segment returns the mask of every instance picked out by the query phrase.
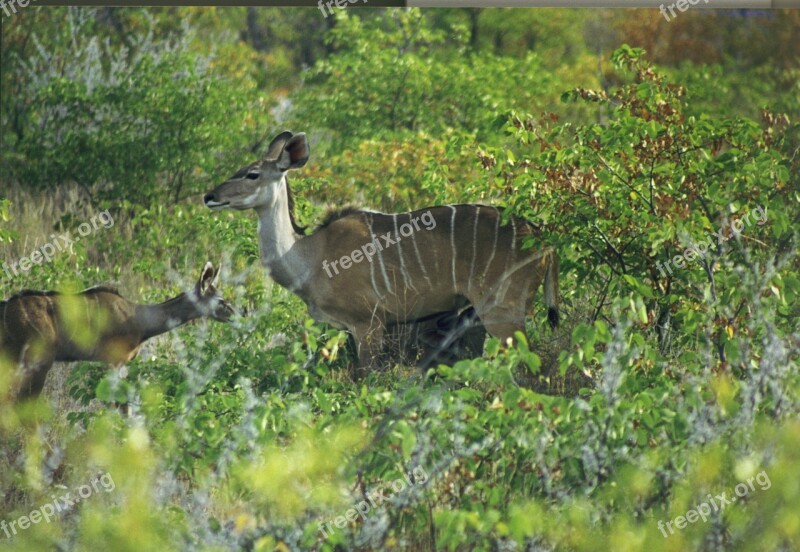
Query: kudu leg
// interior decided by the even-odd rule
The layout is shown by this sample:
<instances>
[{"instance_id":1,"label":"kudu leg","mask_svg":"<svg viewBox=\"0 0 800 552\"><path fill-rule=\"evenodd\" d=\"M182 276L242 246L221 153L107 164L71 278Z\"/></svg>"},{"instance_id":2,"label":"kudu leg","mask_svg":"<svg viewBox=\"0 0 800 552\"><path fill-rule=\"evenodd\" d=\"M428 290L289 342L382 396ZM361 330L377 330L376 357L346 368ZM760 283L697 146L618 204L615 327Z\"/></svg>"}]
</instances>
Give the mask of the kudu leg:
<instances>
[{"instance_id":1,"label":"kudu leg","mask_svg":"<svg viewBox=\"0 0 800 552\"><path fill-rule=\"evenodd\" d=\"M475 307L477 313L488 333L499 339L504 345L508 338L514 339L515 332L518 331L525 333L525 301L521 301L521 306L517 305L510 307L495 305L491 305L487 308L485 303Z\"/></svg>"},{"instance_id":2,"label":"kudu leg","mask_svg":"<svg viewBox=\"0 0 800 552\"><path fill-rule=\"evenodd\" d=\"M358 353L358 364L350 375L355 379L359 379L364 376L370 371L381 369L381 353L383 348L384 326L376 321L373 325L353 328L351 331L355 339Z\"/></svg>"},{"instance_id":3,"label":"kudu leg","mask_svg":"<svg viewBox=\"0 0 800 552\"><path fill-rule=\"evenodd\" d=\"M497 283L480 297L468 297L473 305L487 332L505 344L509 338L514 339L515 332L519 331L525 334L525 322L526 314L532 306L533 295L538 287L540 279L536 277L535 272L533 278L526 274L518 272ZM527 264L523 262L518 269L526 268Z\"/></svg>"},{"instance_id":4,"label":"kudu leg","mask_svg":"<svg viewBox=\"0 0 800 552\"><path fill-rule=\"evenodd\" d=\"M23 354L20 365L21 372L15 398L18 401L38 397L43 389L46 377L50 370L54 361L54 357L49 354L42 356L33 355L28 348Z\"/></svg>"},{"instance_id":5,"label":"kudu leg","mask_svg":"<svg viewBox=\"0 0 800 552\"><path fill-rule=\"evenodd\" d=\"M447 314L436 320L436 330L421 337L420 341L425 346L418 366L424 371L436 364L444 364L451 365L460 360L478 357L482 355L486 332L474 308L470 307L461 312L455 311Z\"/></svg>"},{"instance_id":6,"label":"kudu leg","mask_svg":"<svg viewBox=\"0 0 800 552\"><path fill-rule=\"evenodd\" d=\"M442 312L425 318L403 322L390 323L386 330L381 360L392 364L397 363L409 366L414 365L424 370L434 365L443 364L451 365L460 360L482 356L486 333L473 307Z\"/></svg>"},{"instance_id":7,"label":"kudu leg","mask_svg":"<svg viewBox=\"0 0 800 552\"><path fill-rule=\"evenodd\" d=\"M474 307L470 307L459 315L454 330L458 339L455 343L456 349L457 360L481 357L484 351L484 345L486 337L486 330Z\"/></svg>"},{"instance_id":8,"label":"kudu leg","mask_svg":"<svg viewBox=\"0 0 800 552\"><path fill-rule=\"evenodd\" d=\"M426 329L426 321L422 323L415 322L390 324L386 329L383 345L382 359L392 364L413 365L416 361L420 353L420 348L423 336Z\"/></svg>"}]
</instances>

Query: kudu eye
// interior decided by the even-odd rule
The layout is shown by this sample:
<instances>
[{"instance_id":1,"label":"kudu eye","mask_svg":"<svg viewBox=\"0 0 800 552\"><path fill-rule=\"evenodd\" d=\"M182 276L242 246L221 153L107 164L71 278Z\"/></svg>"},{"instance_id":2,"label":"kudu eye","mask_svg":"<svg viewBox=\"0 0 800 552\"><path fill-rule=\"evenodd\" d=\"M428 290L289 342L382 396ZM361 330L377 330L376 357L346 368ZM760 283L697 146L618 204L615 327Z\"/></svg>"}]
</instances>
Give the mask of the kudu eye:
<instances>
[{"instance_id":1,"label":"kudu eye","mask_svg":"<svg viewBox=\"0 0 800 552\"><path fill-rule=\"evenodd\" d=\"M249 179L254 180L259 178L260 176L260 172L249 172L247 175L247 179Z\"/></svg>"}]
</instances>

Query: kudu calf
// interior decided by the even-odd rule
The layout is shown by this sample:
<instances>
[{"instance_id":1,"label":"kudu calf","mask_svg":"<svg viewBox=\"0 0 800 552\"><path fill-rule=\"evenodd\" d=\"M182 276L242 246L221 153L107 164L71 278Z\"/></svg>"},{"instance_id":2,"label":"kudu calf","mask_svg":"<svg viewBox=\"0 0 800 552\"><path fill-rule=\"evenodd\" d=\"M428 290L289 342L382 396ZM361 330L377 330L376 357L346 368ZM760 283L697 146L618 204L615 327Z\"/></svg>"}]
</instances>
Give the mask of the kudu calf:
<instances>
[{"instance_id":1,"label":"kudu calf","mask_svg":"<svg viewBox=\"0 0 800 552\"><path fill-rule=\"evenodd\" d=\"M407 213L387 214L365 210L345 210L308 235L303 235L293 217L291 193L285 173L305 165L311 153L304 133L283 132L272 141L263 160L244 167L204 197L205 204L212 209L255 209L259 219L258 230L262 262L276 282L301 296L313 318L348 330L357 341L360 369L374 367L378 362L387 326L408 323L442 313L453 313L471 304L488 333L504 340L523 330L525 317L542 282L551 326L558 323L558 259L552 247L523 249L524 242L535 233L530 222L511 216L504 225L500 211L495 207L473 204L439 206Z\"/></svg>"},{"instance_id":2,"label":"kudu calf","mask_svg":"<svg viewBox=\"0 0 800 552\"><path fill-rule=\"evenodd\" d=\"M209 261L205 266L199 279L193 289L159 304L136 304L122 297L115 289L101 286L91 288L74 295L48 291L23 291L0 303L0 358L19 366L17 382L12 387L12 399L23 399L38 396L42 389L46 376L54 361L100 361L112 364L122 364L134 358L142 342L196 319L206 317L223 322L229 321L234 312L234 308L217 293L218 272Z\"/></svg>"},{"instance_id":3,"label":"kudu calf","mask_svg":"<svg viewBox=\"0 0 800 552\"><path fill-rule=\"evenodd\" d=\"M469 307L446 312L438 313L408 322L388 323L384 335L384 346L380 360L389 363L397 362L407 365L416 365L423 370L439 364L452 365L459 360L478 357L483 354L486 331L478 319L473 307Z\"/></svg>"}]
</instances>

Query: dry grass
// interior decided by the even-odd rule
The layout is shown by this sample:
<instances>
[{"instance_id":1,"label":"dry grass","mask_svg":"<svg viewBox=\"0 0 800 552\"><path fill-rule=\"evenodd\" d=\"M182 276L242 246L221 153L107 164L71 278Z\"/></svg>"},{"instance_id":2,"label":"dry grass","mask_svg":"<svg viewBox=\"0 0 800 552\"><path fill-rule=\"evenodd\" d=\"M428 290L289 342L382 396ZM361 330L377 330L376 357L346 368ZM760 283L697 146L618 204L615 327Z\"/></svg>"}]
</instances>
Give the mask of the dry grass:
<instances>
[{"instance_id":1,"label":"dry grass","mask_svg":"<svg viewBox=\"0 0 800 552\"><path fill-rule=\"evenodd\" d=\"M91 206L87 196L76 186L65 186L48 192L27 190L17 186L11 186L5 197L11 201L10 210L11 220L4 224L5 229L11 230L16 236L16 240L0 249L0 265L16 263L43 245L54 241L53 236L69 232L73 237L78 235L78 226L98 216L99 211ZM83 282L87 287L103 283L117 285L123 294L130 294L147 286L146 280L131 269L134 259L117 257L102 251L96 246L104 239L103 232L116 232L115 239L127 239L131 237L131 229L126 220L119 220L121 215L115 215L113 226L107 229L101 226L83 242L86 253L85 263L77 257L74 250L56 252L54 259L67 261L70 266L75 268L75 275L61 274L64 281L57 283L62 285L81 272L83 268L100 267L113 274L119 274L119 280L112 282ZM24 271L10 278L3 269L0 273L0 295L6 297L22 289L38 289Z\"/></svg>"}]
</instances>

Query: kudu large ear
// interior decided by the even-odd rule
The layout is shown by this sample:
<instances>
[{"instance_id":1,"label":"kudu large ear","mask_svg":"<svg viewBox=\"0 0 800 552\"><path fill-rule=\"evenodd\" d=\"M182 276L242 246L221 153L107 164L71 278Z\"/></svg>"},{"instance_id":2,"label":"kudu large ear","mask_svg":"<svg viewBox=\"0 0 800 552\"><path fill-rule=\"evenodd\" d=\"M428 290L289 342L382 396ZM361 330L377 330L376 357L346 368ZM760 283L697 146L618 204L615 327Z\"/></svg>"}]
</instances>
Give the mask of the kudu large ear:
<instances>
[{"instance_id":1,"label":"kudu large ear","mask_svg":"<svg viewBox=\"0 0 800 552\"><path fill-rule=\"evenodd\" d=\"M299 168L305 165L310 156L310 148L305 133L298 133L293 136L287 141L277 162L278 169L282 171Z\"/></svg>"},{"instance_id":2,"label":"kudu large ear","mask_svg":"<svg viewBox=\"0 0 800 552\"><path fill-rule=\"evenodd\" d=\"M286 144L292 137L293 133L289 131L284 131L273 139L268 147L264 156L264 161L276 161L282 153Z\"/></svg>"},{"instance_id":3,"label":"kudu large ear","mask_svg":"<svg viewBox=\"0 0 800 552\"><path fill-rule=\"evenodd\" d=\"M207 262L199 279L197 285L197 291L201 296L206 294L211 287L215 286L219 270L216 270L211 262Z\"/></svg>"}]
</instances>

